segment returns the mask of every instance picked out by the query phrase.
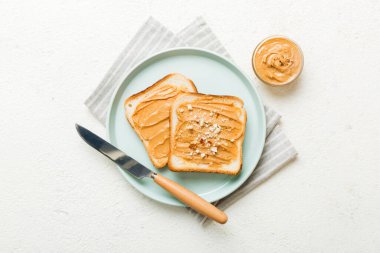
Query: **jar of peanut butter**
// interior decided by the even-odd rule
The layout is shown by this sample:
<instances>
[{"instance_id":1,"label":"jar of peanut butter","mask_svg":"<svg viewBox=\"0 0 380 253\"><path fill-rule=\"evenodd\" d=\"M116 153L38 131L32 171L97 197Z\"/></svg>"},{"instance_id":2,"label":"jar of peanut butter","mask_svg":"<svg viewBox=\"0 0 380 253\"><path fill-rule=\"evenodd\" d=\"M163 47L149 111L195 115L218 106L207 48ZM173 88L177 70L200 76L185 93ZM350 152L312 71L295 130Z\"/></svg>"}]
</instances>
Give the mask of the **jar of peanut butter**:
<instances>
[{"instance_id":1,"label":"jar of peanut butter","mask_svg":"<svg viewBox=\"0 0 380 253\"><path fill-rule=\"evenodd\" d=\"M265 39L256 47L252 56L252 66L255 73L260 80L266 84L274 86L281 86L289 84L298 78L302 71L303 67L303 54L299 46L294 41L282 36L272 36Z\"/></svg>"}]
</instances>

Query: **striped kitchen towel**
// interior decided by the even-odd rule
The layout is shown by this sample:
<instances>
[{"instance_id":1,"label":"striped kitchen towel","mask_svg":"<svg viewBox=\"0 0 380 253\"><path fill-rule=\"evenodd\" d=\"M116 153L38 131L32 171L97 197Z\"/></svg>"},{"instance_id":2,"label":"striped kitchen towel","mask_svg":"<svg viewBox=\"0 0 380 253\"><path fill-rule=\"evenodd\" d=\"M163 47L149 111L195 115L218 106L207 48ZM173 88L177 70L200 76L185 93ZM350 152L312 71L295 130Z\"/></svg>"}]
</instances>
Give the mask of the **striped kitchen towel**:
<instances>
[{"instance_id":1,"label":"striped kitchen towel","mask_svg":"<svg viewBox=\"0 0 380 253\"><path fill-rule=\"evenodd\" d=\"M104 125L106 118L108 106L114 89L121 84L130 70L140 61L148 56L163 50L176 47L189 46L210 50L231 59L229 54L202 17L199 17L176 35L152 17L150 17L131 40L112 66L96 89L85 102L91 113ZM241 187L228 196L214 203L215 205L224 210L274 174L285 165L296 157L297 153L295 149L281 129L278 124L281 117L278 113L266 106L265 107L267 125L267 138L261 158L254 172ZM189 210L202 224L208 219L190 210Z\"/></svg>"}]
</instances>

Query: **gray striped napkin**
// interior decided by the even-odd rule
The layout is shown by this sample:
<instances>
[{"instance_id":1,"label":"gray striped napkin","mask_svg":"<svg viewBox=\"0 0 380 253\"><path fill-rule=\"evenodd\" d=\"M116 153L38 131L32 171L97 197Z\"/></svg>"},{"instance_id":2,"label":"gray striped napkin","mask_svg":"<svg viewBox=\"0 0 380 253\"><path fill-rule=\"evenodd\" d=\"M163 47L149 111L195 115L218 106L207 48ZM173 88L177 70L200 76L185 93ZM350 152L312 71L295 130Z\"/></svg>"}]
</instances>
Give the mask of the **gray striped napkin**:
<instances>
[{"instance_id":1,"label":"gray striped napkin","mask_svg":"<svg viewBox=\"0 0 380 253\"><path fill-rule=\"evenodd\" d=\"M184 46L191 46L210 50L231 59L229 54L201 16L195 19L195 21L176 34L172 32L156 20L150 17L128 44L95 90L85 102L91 113L104 125L108 107L114 89L122 83L130 69L135 66L138 62L150 55L169 48ZM218 207L223 210L227 208L278 171L290 161L296 157L297 153L295 149L281 129L278 124L280 120L281 116L269 107L265 106L267 126L267 138L261 158L254 172L240 188L228 196L214 203ZM188 209L203 225L207 218Z\"/></svg>"}]
</instances>

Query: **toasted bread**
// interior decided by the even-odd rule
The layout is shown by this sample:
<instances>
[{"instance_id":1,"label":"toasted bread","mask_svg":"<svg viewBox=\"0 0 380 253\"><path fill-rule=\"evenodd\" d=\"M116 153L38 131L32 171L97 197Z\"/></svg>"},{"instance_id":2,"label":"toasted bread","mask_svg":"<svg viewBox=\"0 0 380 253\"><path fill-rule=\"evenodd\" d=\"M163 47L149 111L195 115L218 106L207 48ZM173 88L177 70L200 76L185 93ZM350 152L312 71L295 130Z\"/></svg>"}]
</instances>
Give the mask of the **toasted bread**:
<instances>
[{"instance_id":1,"label":"toasted bread","mask_svg":"<svg viewBox=\"0 0 380 253\"><path fill-rule=\"evenodd\" d=\"M171 108L170 115L170 152L168 166L170 170L178 172L200 172L215 173L235 175L239 174L242 167L242 147L244 139L246 120L246 113L243 101L237 97L229 96L223 96L207 95L196 93L185 93L178 95Z\"/></svg>"},{"instance_id":2,"label":"toasted bread","mask_svg":"<svg viewBox=\"0 0 380 253\"><path fill-rule=\"evenodd\" d=\"M126 117L143 143L154 166L158 168L162 168L167 164L170 147L169 146L169 120L170 108L177 95L183 92L198 92L194 84L191 80L180 74L174 73L166 76L148 88L126 99L124 104Z\"/></svg>"}]
</instances>

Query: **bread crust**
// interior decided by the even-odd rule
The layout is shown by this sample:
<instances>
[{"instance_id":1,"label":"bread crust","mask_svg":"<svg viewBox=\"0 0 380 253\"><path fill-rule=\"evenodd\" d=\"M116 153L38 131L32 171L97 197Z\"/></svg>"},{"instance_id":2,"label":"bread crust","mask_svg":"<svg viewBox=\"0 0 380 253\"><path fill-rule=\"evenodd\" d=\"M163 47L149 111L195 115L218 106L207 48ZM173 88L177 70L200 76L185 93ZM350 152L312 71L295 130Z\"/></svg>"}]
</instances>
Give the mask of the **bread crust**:
<instances>
[{"instance_id":1,"label":"bread crust","mask_svg":"<svg viewBox=\"0 0 380 253\"><path fill-rule=\"evenodd\" d=\"M238 175L241 171L242 167L242 163L240 160L240 164L239 169L235 172L229 171L225 171L218 169L210 169L206 170L202 169L202 170L196 168L182 167L180 169L176 167L171 164L171 160L169 158L168 162L168 166L171 171L176 172L193 172L212 173L222 174L233 175Z\"/></svg>"},{"instance_id":2,"label":"bread crust","mask_svg":"<svg viewBox=\"0 0 380 253\"><path fill-rule=\"evenodd\" d=\"M173 107L170 111L169 121L170 129L170 150L168 162L168 167L171 171L176 172L193 172L212 173L232 175L237 175L241 172L242 168L243 150L243 146L246 128L245 126L244 130L241 136L237 141L241 141L240 147L241 151L240 153L239 166L238 164L239 169L235 171L230 171L218 168L208 168L208 169L193 167L178 167L173 164L172 160L173 152L172 137L173 137L171 132L173 127L173 113L176 113ZM210 96L214 98L227 99L235 100L240 103L244 113L244 117L242 122L244 126L246 125L247 118L247 114L244 108L244 101L236 96L225 95L212 95L208 94L198 93L183 92L182 94L178 95L174 103L175 104L177 100L184 96L202 97L206 96Z\"/></svg>"},{"instance_id":3,"label":"bread crust","mask_svg":"<svg viewBox=\"0 0 380 253\"><path fill-rule=\"evenodd\" d=\"M186 77L179 73L172 73L165 76L152 85L141 91L131 96L125 100L124 105L124 106L130 102L130 101L139 97L149 92L158 86L163 82L172 77L176 75L180 75L182 76L191 84L194 91L196 93L198 92L196 87L194 83L191 79L186 78ZM185 92L188 93L192 94L191 93L191 92Z\"/></svg>"}]
</instances>

